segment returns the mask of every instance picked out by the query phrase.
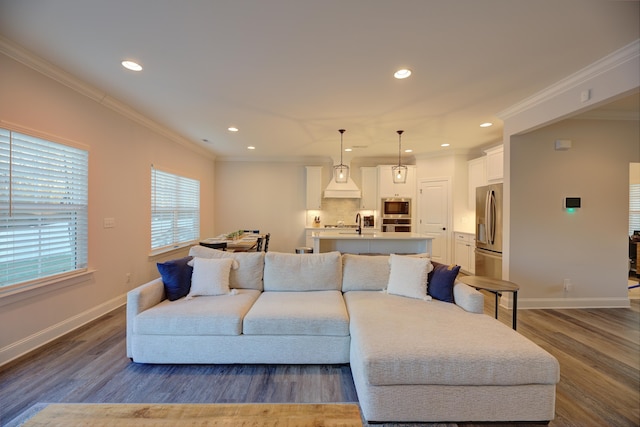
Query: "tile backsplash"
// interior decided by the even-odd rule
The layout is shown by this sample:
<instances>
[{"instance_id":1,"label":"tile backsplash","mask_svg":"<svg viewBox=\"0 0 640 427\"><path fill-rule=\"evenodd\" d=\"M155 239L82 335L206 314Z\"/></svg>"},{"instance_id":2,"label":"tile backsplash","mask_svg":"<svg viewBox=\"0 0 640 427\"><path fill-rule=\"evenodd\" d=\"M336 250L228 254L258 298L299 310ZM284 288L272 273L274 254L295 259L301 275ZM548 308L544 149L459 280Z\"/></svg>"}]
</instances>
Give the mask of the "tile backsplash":
<instances>
[{"instance_id":1,"label":"tile backsplash","mask_svg":"<svg viewBox=\"0 0 640 427\"><path fill-rule=\"evenodd\" d=\"M374 211L368 210L359 210L360 203L359 199L324 198L322 200L322 210L313 210L307 211L307 225L312 227L315 216L320 216L321 222L320 227L327 225L337 225L339 221L343 221L345 225L355 224L356 215L359 211L362 215L370 215L374 213Z\"/></svg>"}]
</instances>

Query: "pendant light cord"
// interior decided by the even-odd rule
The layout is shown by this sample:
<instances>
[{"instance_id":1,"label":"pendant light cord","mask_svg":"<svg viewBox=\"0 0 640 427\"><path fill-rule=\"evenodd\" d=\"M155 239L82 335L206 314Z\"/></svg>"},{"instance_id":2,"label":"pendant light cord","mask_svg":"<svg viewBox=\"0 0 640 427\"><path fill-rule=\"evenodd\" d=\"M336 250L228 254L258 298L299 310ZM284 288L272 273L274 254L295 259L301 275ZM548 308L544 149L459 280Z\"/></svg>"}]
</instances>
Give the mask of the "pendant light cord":
<instances>
[{"instance_id":1,"label":"pendant light cord","mask_svg":"<svg viewBox=\"0 0 640 427\"><path fill-rule=\"evenodd\" d=\"M341 135L341 148L340 152L341 156L340 161L340 166L344 165L343 164L343 134L345 131L345 129L339 129L339 131Z\"/></svg>"},{"instance_id":2,"label":"pendant light cord","mask_svg":"<svg viewBox=\"0 0 640 427\"><path fill-rule=\"evenodd\" d=\"M399 140L398 157L398 166L402 166L401 163L401 136L404 131L402 130L397 130L397 132L399 136Z\"/></svg>"}]
</instances>

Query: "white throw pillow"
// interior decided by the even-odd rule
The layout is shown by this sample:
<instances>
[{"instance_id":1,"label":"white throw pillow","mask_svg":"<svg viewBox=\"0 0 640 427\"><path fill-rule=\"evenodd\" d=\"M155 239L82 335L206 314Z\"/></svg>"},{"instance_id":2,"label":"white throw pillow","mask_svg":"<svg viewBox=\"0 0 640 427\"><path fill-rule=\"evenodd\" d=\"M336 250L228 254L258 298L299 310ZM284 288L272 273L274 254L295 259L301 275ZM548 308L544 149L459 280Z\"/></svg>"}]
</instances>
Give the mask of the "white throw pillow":
<instances>
[{"instance_id":1,"label":"white throw pillow","mask_svg":"<svg viewBox=\"0 0 640 427\"><path fill-rule=\"evenodd\" d=\"M429 299L426 294L428 274L431 267L430 259L426 258L421 258L391 254L390 257L390 269L389 280L386 293L418 299Z\"/></svg>"},{"instance_id":2,"label":"white throw pillow","mask_svg":"<svg viewBox=\"0 0 640 427\"><path fill-rule=\"evenodd\" d=\"M217 259L193 258L193 272L191 282L191 288L187 298L188 299L198 296L210 296L227 294L230 292L229 283L229 278L231 269L235 261L229 258L225 259Z\"/></svg>"},{"instance_id":3,"label":"white throw pillow","mask_svg":"<svg viewBox=\"0 0 640 427\"><path fill-rule=\"evenodd\" d=\"M230 276L230 288L237 288L263 290L264 252L229 252L208 248L200 245L196 245L190 248L189 255L198 258L213 258L217 259L224 258L229 258L237 260L240 267L232 269Z\"/></svg>"}]
</instances>

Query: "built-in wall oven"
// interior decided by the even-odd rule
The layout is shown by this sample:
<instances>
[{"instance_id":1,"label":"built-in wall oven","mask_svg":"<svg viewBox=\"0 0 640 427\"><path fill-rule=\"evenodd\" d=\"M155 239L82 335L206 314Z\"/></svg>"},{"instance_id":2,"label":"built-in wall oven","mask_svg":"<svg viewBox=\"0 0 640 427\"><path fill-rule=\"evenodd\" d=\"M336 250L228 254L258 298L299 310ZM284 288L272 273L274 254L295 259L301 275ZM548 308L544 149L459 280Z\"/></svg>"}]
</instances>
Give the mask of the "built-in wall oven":
<instances>
[{"instance_id":1,"label":"built-in wall oven","mask_svg":"<svg viewBox=\"0 0 640 427\"><path fill-rule=\"evenodd\" d=\"M381 201L381 211L382 217L381 232L412 232L412 221L411 214L412 210L410 198L383 198Z\"/></svg>"}]
</instances>

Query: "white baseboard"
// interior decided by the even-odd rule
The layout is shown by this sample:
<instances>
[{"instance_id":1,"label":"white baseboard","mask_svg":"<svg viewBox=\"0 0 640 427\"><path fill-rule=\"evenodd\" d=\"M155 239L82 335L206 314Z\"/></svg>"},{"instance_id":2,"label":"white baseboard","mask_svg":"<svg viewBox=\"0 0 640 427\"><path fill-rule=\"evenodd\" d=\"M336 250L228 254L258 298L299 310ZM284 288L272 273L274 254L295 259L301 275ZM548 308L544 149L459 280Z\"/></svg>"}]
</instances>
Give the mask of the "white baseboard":
<instances>
[{"instance_id":1,"label":"white baseboard","mask_svg":"<svg viewBox=\"0 0 640 427\"><path fill-rule=\"evenodd\" d=\"M21 340L10 344L0 349L0 366L10 362L86 324L110 312L126 303L126 295L122 295L56 324L49 327L27 337Z\"/></svg>"},{"instance_id":2,"label":"white baseboard","mask_svg":"<svg viewBox=\"0 0 640 427\"><path fill-rule=\"evenodd\" d=\"M538 309L591 308L626 308L630 307L630 300L628 297L614 298L603 298L518 298L518 309Z\"/></svg>"}]
</instances>

